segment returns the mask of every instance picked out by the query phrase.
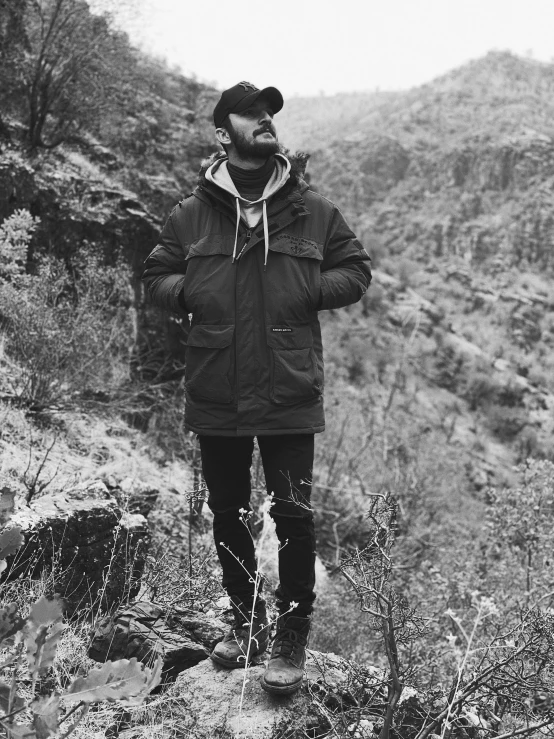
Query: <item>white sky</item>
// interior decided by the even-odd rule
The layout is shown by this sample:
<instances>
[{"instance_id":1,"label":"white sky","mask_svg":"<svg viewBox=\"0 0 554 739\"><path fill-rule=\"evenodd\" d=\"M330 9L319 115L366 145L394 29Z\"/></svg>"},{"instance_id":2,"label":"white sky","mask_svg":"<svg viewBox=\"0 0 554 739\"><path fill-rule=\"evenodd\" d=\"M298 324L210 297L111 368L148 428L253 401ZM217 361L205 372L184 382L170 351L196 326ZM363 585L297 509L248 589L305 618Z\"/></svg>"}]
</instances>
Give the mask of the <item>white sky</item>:
<instances>
[{"instance_id":1,"label":"white sky","mask_svg":"<svg viewBox=\"0 0 554 739\"><path fill-rule=\"evenodd\" d=\"M180 68L185 75L195 74L199 80L223 89L245 79L260 87L276 85L284 96L330 94L341 91L405 89L425 82L493 49L508 49L520 55L532 55L536 60L551 61L554 57L554 0L373 0L280 0L273 2L258 0L134 0L132 13L121 22L134 42Z\"/></svg>"}]
</instances>

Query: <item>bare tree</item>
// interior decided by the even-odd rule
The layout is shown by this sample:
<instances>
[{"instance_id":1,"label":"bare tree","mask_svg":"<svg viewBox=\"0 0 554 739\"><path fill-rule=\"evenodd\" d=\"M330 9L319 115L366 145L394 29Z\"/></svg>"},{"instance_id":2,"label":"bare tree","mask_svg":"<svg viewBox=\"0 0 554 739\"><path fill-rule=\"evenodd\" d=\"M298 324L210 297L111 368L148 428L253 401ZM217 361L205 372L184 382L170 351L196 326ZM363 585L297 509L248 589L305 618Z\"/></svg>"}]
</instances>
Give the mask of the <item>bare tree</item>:
<instances>
[{"instance_id":1,"label":"bare tree","mask_svg":"<svg viewBox=\"0 0 554 739\"><path fill-rule=\"evenodd\" d=\"M29 45L24 22L27 0L0 0L0 133L6 133L5 124L5 116L17 106L18 95L22 82L22 73L25 54L29 49Z\"/></svg>"},{"instance_id":2,"label":"bare tree","mask_svg":"<svg viewBox=\"0 0 554 739\"><path fill-rule=\"evenodd\" d=\"M23 20L28 49L21 67L22 88L24 93L29 139L32 148L43 147L52 148L76 134L86 123L87 129L123 95L128 72L133 67L131 50L125 37L111 27L106 17L92 14L84 0L28 0Z\"/></svg>"}]
</instances>

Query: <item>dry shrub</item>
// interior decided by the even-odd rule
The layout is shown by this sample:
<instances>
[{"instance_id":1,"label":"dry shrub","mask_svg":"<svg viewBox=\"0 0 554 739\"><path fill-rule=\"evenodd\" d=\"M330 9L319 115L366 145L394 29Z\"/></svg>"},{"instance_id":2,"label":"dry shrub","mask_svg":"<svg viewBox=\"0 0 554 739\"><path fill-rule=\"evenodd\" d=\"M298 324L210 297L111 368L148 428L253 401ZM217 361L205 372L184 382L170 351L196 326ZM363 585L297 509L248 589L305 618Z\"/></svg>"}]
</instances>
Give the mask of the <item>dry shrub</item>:
<instances>
[{"instance_id":1,"label":"dry shrub","mask_svg":"<svg viewBox=\"0 0 554 739\"><path fill-rule=\"evenodd\" d=\"M41 406L62 401L72 396L87 393L111 393L129 379L130 361L136 338L136 324L127 269L122 264L113 267L103 266L95 256L82 255L69 272L64 263L52 257L42 258L35 275L12 275L10 279L0 279L0 327L6 338L7 354L20 365L20 373L13 382L12 392L32 404Z\"/></svg>"}]
</instances>

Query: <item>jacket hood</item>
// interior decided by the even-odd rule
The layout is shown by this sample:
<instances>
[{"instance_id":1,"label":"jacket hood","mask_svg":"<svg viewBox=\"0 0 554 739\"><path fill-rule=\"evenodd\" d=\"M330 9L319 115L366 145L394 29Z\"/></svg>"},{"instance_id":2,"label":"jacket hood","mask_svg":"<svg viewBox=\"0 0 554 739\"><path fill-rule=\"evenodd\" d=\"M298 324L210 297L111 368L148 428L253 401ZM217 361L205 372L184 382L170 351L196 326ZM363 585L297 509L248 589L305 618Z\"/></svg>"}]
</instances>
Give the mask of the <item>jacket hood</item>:
<instances>
[{"instance_id":1,"label":"jacket hood","mask_svg":"<svg viewBox=\"0 0 554 739\"><path fill-rule=\"evenodd\" d=\"M280 146L279 156L286 158L290 164L290 182L294 185L305 184L303 179L310 156L311 155L303 152L297 152L293 155L287 148ZM205 176L207 171L213 164L219 160L227 160L226 152L218 151L213 153L201 162L201 166L198 175L198 184L201 185L205 184L206 180Z\"/></svg>"},{"instance_id":2,"label":"jacket hood","mask_svg":"<svg viewBox=\"0 0 554 739\"><path fill-rule=\"evenodd\" d=\"M264 190L262 196L255 201L250 201L240 195L227 169L227 159L219 159L209 166L205 173L206 180L229 192L235 198L237 198L245 204L258 203L268 199L273 195L280 190L290 177L290 172L291 166L289 160L284 156L276 153L275 158L275 169Z\"/></svg>"}]
</instances>

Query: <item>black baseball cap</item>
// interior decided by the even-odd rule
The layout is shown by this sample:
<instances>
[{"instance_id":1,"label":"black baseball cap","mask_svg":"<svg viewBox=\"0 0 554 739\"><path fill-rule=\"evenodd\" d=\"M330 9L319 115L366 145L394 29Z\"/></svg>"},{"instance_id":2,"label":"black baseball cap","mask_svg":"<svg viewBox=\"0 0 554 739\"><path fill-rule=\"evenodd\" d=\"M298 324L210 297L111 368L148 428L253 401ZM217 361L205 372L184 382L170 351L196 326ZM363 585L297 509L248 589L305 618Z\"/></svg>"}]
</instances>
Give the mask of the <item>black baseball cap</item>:
<instances>
[{"instance_id":1,"label":"black baseball cap","mask_svg":"<svg viewBox=\"0 0 554 739\"><path fill-rule=\"evenodd\" d=\"M225 119L229 113L239 113L245 110L253 104L260 95L264 95L268 100L274 115L282 109L284 102L281 92L276 87L268 87L261 90L251 83L243 81L224 91L214 109L213 116L215 127L218 128L222 126Z\"/></svg>"}]
</instances>

